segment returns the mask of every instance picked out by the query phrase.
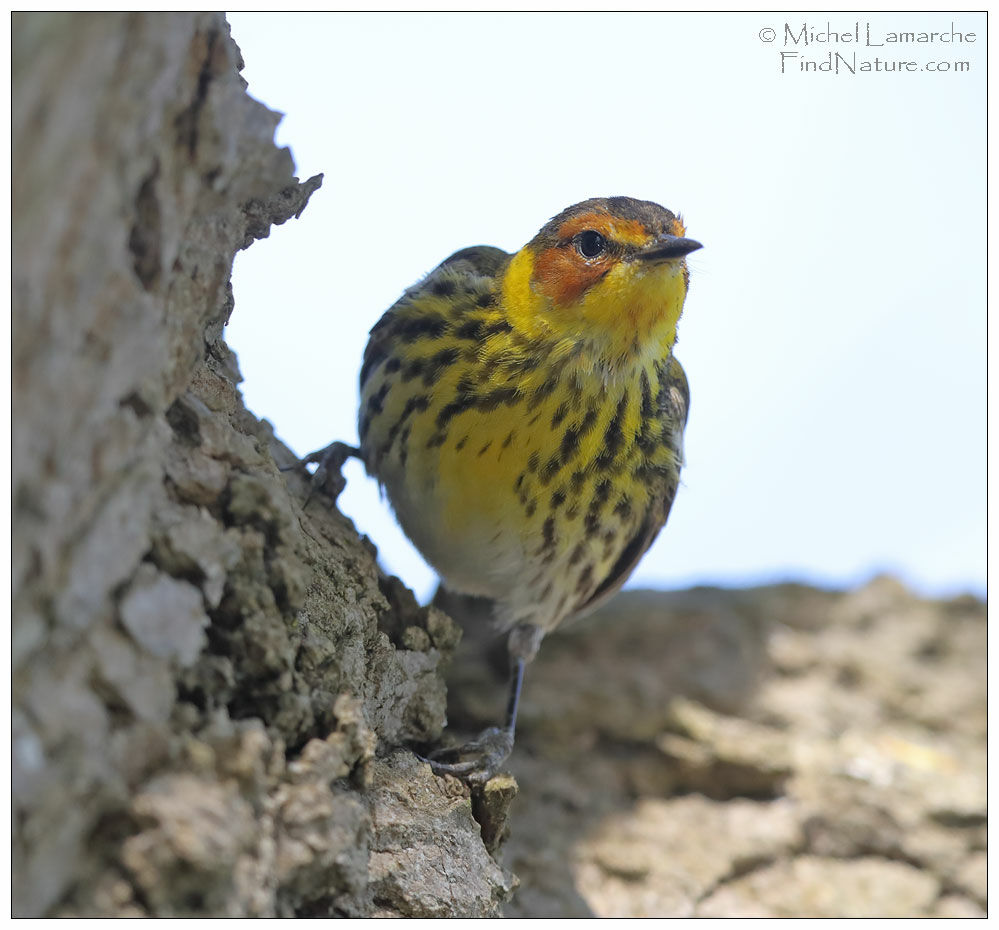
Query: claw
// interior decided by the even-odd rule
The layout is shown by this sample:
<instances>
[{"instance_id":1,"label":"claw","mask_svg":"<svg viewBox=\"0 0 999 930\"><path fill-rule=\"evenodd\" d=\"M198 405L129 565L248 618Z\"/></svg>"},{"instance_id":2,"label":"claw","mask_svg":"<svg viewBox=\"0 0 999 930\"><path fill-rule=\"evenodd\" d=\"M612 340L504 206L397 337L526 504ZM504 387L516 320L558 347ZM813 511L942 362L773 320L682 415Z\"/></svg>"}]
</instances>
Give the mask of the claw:
<instances>
[{"instance_id":1,"label":"claw","mask_svg":"<svg viewBox=\"0 0 999 930\"><path fill-rule=\"evenodd\" d=\"M475 739L461 746L437 749L424 759L438 775L448 774L463 778L473 784L483 784L495 775L512 750L514 741L514 733L508 728L491 727L483 732Z\"/></svg>"},{"instance_id":2,"label":"claw","mask_svg":"<svg viewBox=\"0 0 999 930\"><path fill-rule=\"evenodd\" d=\"M317 468L311 479L309 492L303 505L303 509L307 507L313 496L318 491L322 492L335 503L346 482L341 473L343 465L348 458L361 456L360 450L343 442L335 441L326 447L304 456L301 460L301 464L318 464Z\"/></svg>"},{"instance_id":3,"label":"claw","mask_svg":"<svg viewBox=\"0 0 999 930\"><path fill-rule=\"evenodd\" d=\"M492 778L512 752L520 697L523 681L526 659L519 648L512 651L512 669L505 727L490 727L464 745L435 750L425 759L437 775L448 774L463 778L471 784L480 785ZM524 641L531 643L535 652L541 635L538 630Z\"/></svg>"}]
</instances>

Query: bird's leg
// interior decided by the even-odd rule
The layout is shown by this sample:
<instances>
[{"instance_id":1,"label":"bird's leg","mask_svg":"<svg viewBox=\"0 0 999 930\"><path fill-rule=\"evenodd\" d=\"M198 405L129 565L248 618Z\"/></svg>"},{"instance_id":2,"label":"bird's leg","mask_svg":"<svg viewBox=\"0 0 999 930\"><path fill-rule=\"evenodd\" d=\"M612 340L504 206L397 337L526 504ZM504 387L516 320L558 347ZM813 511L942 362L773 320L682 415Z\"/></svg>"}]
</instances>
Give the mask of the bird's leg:
<instances>
[{"instance_id":1,"label":"bird's leg","mask_svg":"<svg viewBox=\"0 0 999 930\"><path fill-rule=\"evenodd\" d=\"M301 465L315 464L319 465L312 476L309 493L302 507L307 506L316 490L323 493L335 502L347 483L341 473L345 461L351 457L361 458L360 450L343 442L335 441L326 447L308 454L301 459Z\"/></svg>"},{"instance_id":2,"label":"bird's leg","mask_svg":"<svg viewBox=\"0 0 999 930\"><path fill-rule=\"evenodd\" d=\"M535 655L544 633L538 627L524 625L516 627L511 633L508 643L511 667L510 682L505 723L503 727L490 727L462 746L436 750L426 759L436 774L449 774L461 777L473 784L483 784L490 779L509 756L513 748L517 718L526 665Z\"/></svg>"}]
</instances>

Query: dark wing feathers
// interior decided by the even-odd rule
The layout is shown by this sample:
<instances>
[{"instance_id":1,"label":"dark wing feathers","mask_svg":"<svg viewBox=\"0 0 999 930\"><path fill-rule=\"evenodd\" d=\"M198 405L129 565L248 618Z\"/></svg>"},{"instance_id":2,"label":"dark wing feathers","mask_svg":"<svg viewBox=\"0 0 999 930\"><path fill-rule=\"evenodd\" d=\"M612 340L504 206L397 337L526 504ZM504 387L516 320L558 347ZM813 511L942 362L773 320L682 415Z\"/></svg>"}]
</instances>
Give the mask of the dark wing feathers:
<instances>
[{"instance_id":1,"label":"dark wing feathers","mask_svg":"<svg viewBox=\"0 0 999 930\"><path fill-rule=\"evenodd\" d=\"M475 246L456 251L432 271L414 288L410 288L379 320L370 330L368 343L365 349L360 376L360 382L362 389L370 374L388 356L391 345L405 316L405 309L410 303L413 294L434 285L444 271L451 276L456 274L476 277L497 278L511 258L510 254L498 248L487 246Z\"/></svg>"},{"instance_id":2,"label":"dark wing feathers","mask_svg":"<svg viewBox=\"0 0 999 930\"><path fill-rule=\"evenodd\" d=\"M495 247L479 245L459 250L442 262L431 276L437 271L445 268L470 272L480 276L496 278L511 258L511 254Z\"/></svg>"}]
</instances>

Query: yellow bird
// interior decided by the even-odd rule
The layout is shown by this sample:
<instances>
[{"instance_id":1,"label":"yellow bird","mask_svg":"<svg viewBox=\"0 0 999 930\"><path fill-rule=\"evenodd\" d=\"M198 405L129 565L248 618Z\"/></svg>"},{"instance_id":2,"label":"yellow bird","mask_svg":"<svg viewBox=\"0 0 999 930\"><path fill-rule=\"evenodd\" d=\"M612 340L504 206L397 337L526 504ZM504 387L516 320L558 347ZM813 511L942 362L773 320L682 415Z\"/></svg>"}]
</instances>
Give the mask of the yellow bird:
<instances>
[{"instance_id":1,"label":"yellow bird","mask_svg":"<svg viewBox=\"0 0 999 930\"><path fill-rule=\"evenodd\" d=\"M687 237L680 217L655 203L623 197L584 200L555 216L515 255L484 245L458 251L405 293L371 330L360 376L359 455L384 488L404 530L451 591L492 599L496 623L508 633L512 678L507 720L460 748L431 754L433 769L480 782L492 776L511 751L524 669L549 631L601 603L622 586L665 523L678 487L689 398L686 376L672 352L690 278L685 257L702 245Z\"/></svg>"}]
</instances>

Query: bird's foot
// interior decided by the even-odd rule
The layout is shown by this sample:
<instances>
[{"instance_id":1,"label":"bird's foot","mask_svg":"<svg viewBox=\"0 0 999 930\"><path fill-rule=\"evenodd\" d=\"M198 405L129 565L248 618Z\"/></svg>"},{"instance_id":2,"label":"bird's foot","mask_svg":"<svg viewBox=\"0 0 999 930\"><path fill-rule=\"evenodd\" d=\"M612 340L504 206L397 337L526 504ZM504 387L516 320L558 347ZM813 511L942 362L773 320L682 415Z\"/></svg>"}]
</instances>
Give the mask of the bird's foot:
<instances>
[{"instance_id":1,"label":"bird's foot","mask_svg":"<svg viewBox=\"0 0 999 930\"><path fill-rule=\"evenodd\" d=\"M311 478L311 486L304 506L308 505L314 494L318 492L326 496L334 503L345 486L346 482L341 473L344 464L349 457L360 457L360 450L343 442L335 441L326 447L304 456L301 460L302 465L314 464L318 466Z\"/></svg>"},{"instance_id":2,"label":"bird's foot","mask_svg":"<svg viewBox=\"0 0 999 930\"><path fill-rule=\"evenodd\" d=\"M449 774L463 779L472 785L482 785L495 775L512 750L514 742L514 734L509 728L490 727L474 739L460 746L437 749L424 758L438 775Z\"/></svg>"}]
</instances>

